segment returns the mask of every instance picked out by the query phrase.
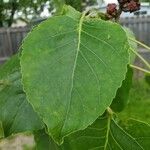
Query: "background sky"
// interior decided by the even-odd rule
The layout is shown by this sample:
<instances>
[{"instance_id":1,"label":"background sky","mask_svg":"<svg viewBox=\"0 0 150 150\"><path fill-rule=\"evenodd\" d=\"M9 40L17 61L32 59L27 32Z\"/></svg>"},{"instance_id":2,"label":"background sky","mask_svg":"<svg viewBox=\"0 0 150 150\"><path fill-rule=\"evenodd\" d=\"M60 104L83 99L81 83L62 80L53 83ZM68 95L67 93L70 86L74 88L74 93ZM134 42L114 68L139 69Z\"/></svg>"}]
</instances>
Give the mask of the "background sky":
<instances>
[{"instance_id":1,"label":"background sky","mask_svg":"<svg viewBox=\"0 0 150 150\"><path fill-rule=\"evenodd\" d=\"M107 3L117 3L117 0L103 0Z\"/></svg>"}]
</instances>

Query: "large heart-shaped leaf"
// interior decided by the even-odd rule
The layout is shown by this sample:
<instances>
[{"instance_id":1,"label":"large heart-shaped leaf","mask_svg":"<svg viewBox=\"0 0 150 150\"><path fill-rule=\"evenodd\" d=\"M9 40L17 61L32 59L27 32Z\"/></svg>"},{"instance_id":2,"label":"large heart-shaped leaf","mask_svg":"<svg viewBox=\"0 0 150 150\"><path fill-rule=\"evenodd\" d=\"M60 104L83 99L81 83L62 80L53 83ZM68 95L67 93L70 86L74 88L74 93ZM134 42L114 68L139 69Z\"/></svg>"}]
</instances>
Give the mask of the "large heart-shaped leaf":
<instances>
[{"instance_id":1,"label":"large heart-shaped leaf","mask_svg":"<svg viewBox=\"0 0 150 150\"><path fill-rule=\"evenodd\" d=\"M85 128L96 120L105 110L111 103L117 90L121 85L121 83L125 77L129 60L128 47L128 41L125 33L121 26L117 24L108 21L108 22L98 19L90 19L72 9L64 15L52 17L40 25L31 32L25 40L23 46L23 50L21 60L21 66L24 89L27 95L29 101L37 112L40 115L47 126L49 134L59 143L61 143L63 137L71 133Z\"/></svg>"},{"instance_id":2,"label":"large heart-shaped leaf","mask_svg":"<svg viewBox=\"0 0 150 150\"><path fill-rule=\"evenodd\" d=\"M18 57L17 55L13 57L10 60L0 68L0 120L2 123L2 128L4 132L5 137L15 133L27 131L31 131L38 130L43 128L43 124L36 113L33 110L33 109L29 103L27 102L25 93L23 91L21 81L20 66L20 62Z\"/></svg>"},{"instance_id":3,"label":"large heart-shaped leaf","mask_svg":"<svg viewBox=\"0 0 150 150\"><path fill-rule=\"evenodd\" d=\"M43 150L42 148L46 147L47 149L48 150L148 150L150 146L149 139L150 141L150 127L149 125L135 120L131 120L125 124L122 124L123 128L119 126L117 122L109 116L101 117L94 122L93 124L83 131L77 131L79 132L73 134L66 138L63 145L59 146L54 143L48 136L48 135L43 132L45 131L40 131L35 134L35 138L37 150ZM125 130L122 129L124 128Z\"/></svg>"}]
</instances>

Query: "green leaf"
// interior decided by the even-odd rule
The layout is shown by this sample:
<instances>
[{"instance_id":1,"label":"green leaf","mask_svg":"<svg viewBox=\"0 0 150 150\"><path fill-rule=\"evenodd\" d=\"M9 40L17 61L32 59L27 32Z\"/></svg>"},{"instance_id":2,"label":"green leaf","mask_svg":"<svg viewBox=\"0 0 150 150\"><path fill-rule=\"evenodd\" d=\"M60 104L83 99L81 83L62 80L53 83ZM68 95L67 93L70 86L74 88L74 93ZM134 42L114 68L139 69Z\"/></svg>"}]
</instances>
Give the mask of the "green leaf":
<instances>
[{"instance_id":1,"label":"green leaf","mask_svg":"<svg viewBox=\"0 0 150 150\"><path fill-rule=\"evenodd\" d=\"M23 50L21 60L21 66L24 89L27 95L29 101L41 117L47 126L49 134L59 143L61 143L64 137L76 131L85 129L89 125L93 123L106 109L111 103L117 91L125 77L129 60L128 47L129 49L128 41L125 33L121 26L112 22L108 22L98 19L89 19L83 15L79 14L79 19L73 17L67 13L67 15L61 16L53 17L44 22L32 31L25 40L23 46Z\"/></svg>"},{"instance_id":2,"label":"green leaf","mask_svg":"<svg viewBox=\"0 0 150 150\"><path fill-rule=\"evenodd\" d=\"M37 145L37 147L41 148L42 147L48 147L50 148L46 150L143 150L145 147L143 143L148 142L150 133L149 135L150 127L146 128L143 126L131 127L133 130L133 134L131 129L129 132L128 132L122 129L114 119L109 116L101 117L98 119L90 126L86 129L82 131L78 131L78 132L73 134L68 137L66 137L63 145L59 146L54 143L44 132L40 132L40 134L38 134L39 140L36 141ZM148 129L148 134L145 135L144 130L144 129ZM148 136L148 139L144 138L143 139L140 137L145 137ZM140 132L142 128L140 127L144 127L142 132ZM129 129L128 126L130 126L129 124L126 129ZM138 137L139 133L140 135L139 140ZM43 143L41 145L40 141L41 142ZM43 149L39 149L37 150L41 150ZM139 122L136 123L139 124ZM150 144L146 145L149 146L149 145ZM140 140L142 139L143 141Z\"/></svg>"},{"instance_id":3,"label":"green leaf","mask_svg":"<svg viewBox=\"0 0 150 150\"><path fill-rule=\"evenodd\" d=\"M132 119L128 120L125 124L124 122L124 125L122 125L125 131L127 132L136 139L137 142L140 143L140 144L143 148L145 150L149 150L150 146L150 125L146 123Z\"/></svg>"},{"instance_id":4,"label":"green leaf","mask_svg":"<svg viewBox=\"0 0 150 150\"><path fill-rule=\"evenodd\" d=\"M132 68L128 66L128 69L125 80L122 82L122 85L118 90L116 94L116 96L113 101L111 105L112 110L115 112L120 112L125 108L128 103L128 99L130 90L132 85L133 70Z\"/></svg>"},{"instance_id":5,"label":"green leaf","mask_svg":"<svg viewBox=\"0 0 150 150\"><path fill-rule=\"evenodd\" d=\"M4 132L1 120L0 122L0 139L4 137Z\"/></svg>"},{"instance_id":6,"label":"green leaf","mask_svg":"<svg viewBox=\"0 0 150 150\"><path fill-rule=\"evenodd\" d=\"M141 150L143 149L139 143L130 135L126 132L117 124L115 120L110 118L110 117L102 117L98 119L97 120L94 124L90 126L86 129L75 134L70 137L69 142L70 140L69 146L71 147L66 147L66 149L75 150L88 150L86 149L93 150L120 150L124 149L133 150Z\"/></svg>"},{"instance_id":7,"label":"green leaf","mask_svg":"<svg viewBox=\"0 0 150 150\"><path fill-rule=\"evenodd\" d=\"M17 55L13 57L10 60L0 68L0 82L1 80L0 89L0 120L2 121L4 132L4 134L6 137L12 134L20 132L29 131L39 130L39 129L43 128L43 124L28 102L27 102L25 93L23 91L21 81L20 67L19 60L18 56Z\"/></svg>"}]
</instances>

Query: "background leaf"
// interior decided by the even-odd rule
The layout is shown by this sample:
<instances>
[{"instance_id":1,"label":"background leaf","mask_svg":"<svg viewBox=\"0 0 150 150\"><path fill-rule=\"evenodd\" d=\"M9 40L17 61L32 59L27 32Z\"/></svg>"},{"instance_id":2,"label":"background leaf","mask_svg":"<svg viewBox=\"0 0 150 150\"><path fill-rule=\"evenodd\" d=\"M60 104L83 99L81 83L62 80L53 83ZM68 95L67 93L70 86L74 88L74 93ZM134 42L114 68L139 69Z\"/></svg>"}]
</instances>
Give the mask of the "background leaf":
<instances>
[{"instance_id":1,"label":"background leaf","mask_svg":"<svg viewBox=\"0 0 150 150\"><path fill-rule=\"evenodd\" d=\"M68 144L72 147L68 149L74 150L78 149L79 150L88 150L86 149L93 150L115 150L126 149L131 150L135 149L138 150L142 150L142 148L137 141L122 129L116 122L116 121L108 117L104 117L97 119L97 120L93 125L89 127L85 130L77 133L72 136L69 140L70 140L70 144Z\"/></svg>"},{"instance_id":2,"label":"background leaf","mask_svg":"<svg viewBox=\"0 0 150 150\"><path fill-rule=\"evenodd\" d=\"M1 80L0 89L0 119L2 122L5 137L15 133L27 131L31 131L38 130L42 128L43 128L43 124L28 102L26 100L26 96L24 92L23 91L21 81L20 66L19 59L18 55L15 55L5 64L0 68L0 82Z\"/></svg>"},{"instance_id":3,"label":"background leaf","mask_svg":"<svg viewBox=\"0 0 150 150\"><path fill-rule=\"evenodd\" d=\"M23 45L23 50L21 60L21 68L23 76L23 85L29 101L37 112L43 119L48 128L49 135L51 135L59 144L62 142L62 138L76 131L85 129L89 125L93 123L105 110L111 103L116 93L117 89L121 86L121 82L124 80L129 60L128 47L129 49L128 41L125 33L121 26L113 23L95 19L88 19L83 15L79 14L80 19L73 19L71 11L71 16L67 15L63 16L52 17L33 30L31 34L28 35Z\"/></svg>"},{"instance_id":4,"label":"background leaf","mask_svg":"<svg viewBox=\"0 0 150 150\"><path fill-rule=\"evenodd\" d=\"M132 85L133 70L132 68L128 66L128 71L127 71L125 80L122 82L122 85L118 90L116 94L116 96L113 101L111 105L112 110L115 112L120 112L125 108L128 103L128 99L130 90Z\"/></svg>"},{"instance_id":5,"label":"background leaf","mask_svg":"<svg viewBox=\"0 0 150 150\"><path fill-rule=\"evenodd\" d=\"M143 150L146 145L148 149L149 143L146 142L148 142L150 129L146 124L141 124L141 123L137 121L134 125L138 125L137 127L133 126L133 128L130 123L124 126L125 130L122 129L114 119L107 116L103 116L98 119L90 126L86 129L82 131L78 131L78 132L73 134L68 137L66 137L63 145L59 146L54 143L43 131L35 135L39 138L36 141L38 150L42 150L43 149L39 149L45 145L45 147L49 147L50 148L46 150L120 150L124 149L135 150ZM148 133L144 132L144 128L148 130ZM144 143L146 144L144 146L143 142Z\"/></svg>"}]
</instances>

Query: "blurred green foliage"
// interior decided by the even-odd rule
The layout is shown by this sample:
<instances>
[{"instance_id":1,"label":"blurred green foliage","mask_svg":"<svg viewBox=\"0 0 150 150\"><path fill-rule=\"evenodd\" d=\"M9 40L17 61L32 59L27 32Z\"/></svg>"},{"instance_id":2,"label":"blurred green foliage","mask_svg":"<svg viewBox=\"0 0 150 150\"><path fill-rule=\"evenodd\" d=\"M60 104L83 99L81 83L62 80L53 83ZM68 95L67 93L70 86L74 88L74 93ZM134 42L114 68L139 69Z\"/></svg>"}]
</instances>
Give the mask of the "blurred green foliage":
<instances>
[{"instance_id":1,"label":"blurred green foliage","mask_svg":"<svg viewBox=\"0 0 150 150\"><path fill-rule=\"evenodd\" d=\"M48 9L49 13L53 11L54 12L60 13L64 4L70 5L79 11L82 11L85 6L94 4L95 2L96 4L96 0L0 0L0 27L10 27L15 21L19 19L27 23L31 21L33 19L39 19L41 18L41 14L44 10L46 8Z\"/></svg>"},{"instance_id":2,"label":"blurred green foliage","mask_svg":"<svg viewBox=\"0 0 150 150\"><path fill-rule=\"evenodd\" d=\"M123 119L121 120L125 120L129 118L133 118L135 119L142 120L142 121L150 123L150 110L149 112L150 104L150 88L148 84L146 83L144 79L139 80L141 81L134 80L133 83L132 88L130 92L129 98L129 102L125 110L119 114L119 117Z\"/></svg>"},{"instance_id":3,"label":"blurred green foliage","mask_svg":"<svg viewBox=\"0 0 150 150\"><path fill-rule=\"evenodd\" d=\"M31 19L36 17L37 18L39 17L41 13L44 9L45 5L48 0L6 0L0 0L0 27L8 26L8 27L12 25L13 22L17 19L15 15L18 15L19 11L21 15L22 16L18 16L19 18L20 19L26 22L28 22L29 18ZM51 4L50 2L49 5Z\"/></svg>"}]
</instances>

